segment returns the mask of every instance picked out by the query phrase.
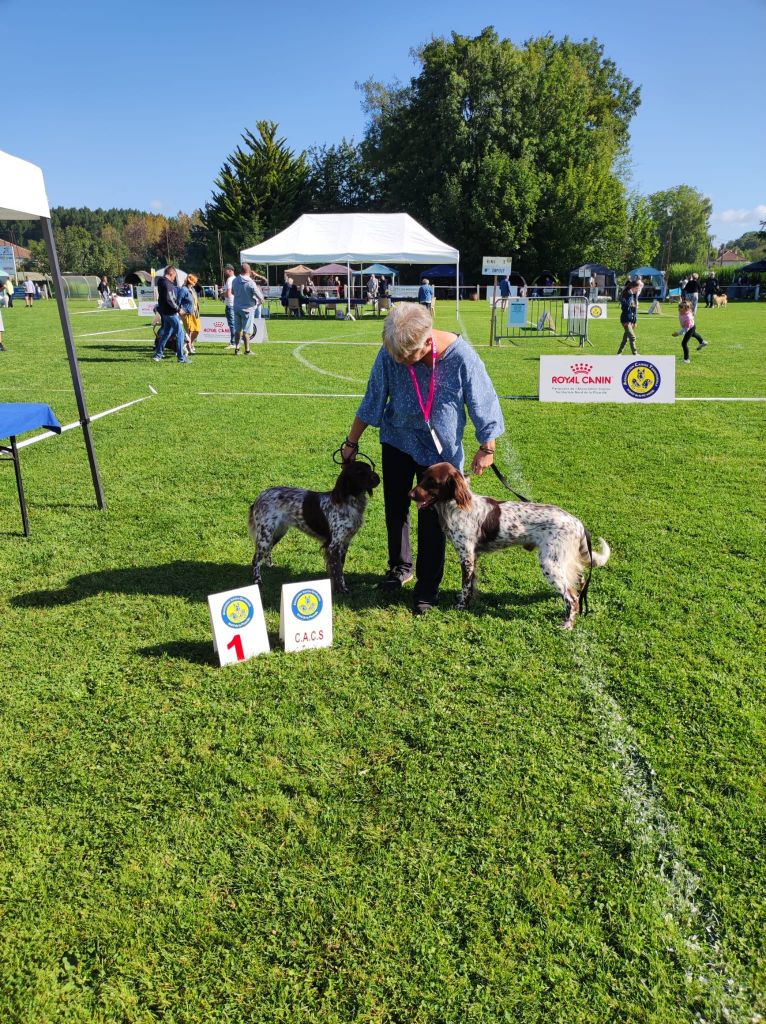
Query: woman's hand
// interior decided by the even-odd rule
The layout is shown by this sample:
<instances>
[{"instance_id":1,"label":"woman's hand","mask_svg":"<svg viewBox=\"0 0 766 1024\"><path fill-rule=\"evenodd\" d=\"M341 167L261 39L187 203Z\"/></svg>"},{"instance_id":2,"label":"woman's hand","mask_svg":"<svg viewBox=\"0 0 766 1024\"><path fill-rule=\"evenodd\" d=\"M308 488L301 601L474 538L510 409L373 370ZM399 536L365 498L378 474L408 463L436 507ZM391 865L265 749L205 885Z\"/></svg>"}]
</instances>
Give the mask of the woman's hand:
<instances>
[{"instance_id":1,"label":"woman's hand","mask_svg":"<svg viewBox=\"0 0 766 1024\"><path fill-rule=\"evenodd\" d=\"M480 448L478 449L474 457L471 466L471 475L481 476L484 470L489 468L492 464L494 457L494 453Z\"/></svg>"},{"instance_id":2,"label":"woman's hand","mask_svg":"<svg viewBox=\"0 0 766 1024\"><path fill-rule=\"evenodd\" d=\"M358 445L355 445L345 442L341 447L341 455L343 463L355 461L358 450Z\"/></svg>"}]
</instances>

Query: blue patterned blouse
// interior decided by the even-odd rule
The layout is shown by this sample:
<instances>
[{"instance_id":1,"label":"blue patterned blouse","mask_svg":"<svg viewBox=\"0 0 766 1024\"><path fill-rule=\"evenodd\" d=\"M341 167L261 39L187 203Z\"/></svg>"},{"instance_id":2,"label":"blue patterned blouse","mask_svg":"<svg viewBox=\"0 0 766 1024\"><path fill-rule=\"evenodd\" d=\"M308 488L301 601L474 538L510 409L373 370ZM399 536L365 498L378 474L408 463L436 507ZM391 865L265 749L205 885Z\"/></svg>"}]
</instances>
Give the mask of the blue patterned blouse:
<instances>
[{"instance_id":1,"label":"blue patterned blouse","mask_svg":"<svg viewBox=\"0 0 766 1024\"><path fill-rule=\"evenodd\" d=\"M428 466L440 461L447 461L462 471L464 461L463 436L466 424L466 408L475 428L478 444L485 443L501 435L505 428L498 397L482 361L471 346L461 336L437 359L435 393L431 420L443 447L441 455L437 451L422 413L408 367L395 361L382 347L372 367L365 396L357 411L358 417L366 424L380 428L380 440L408 454L421 466ZM423 401L427 399L432 369L418 363L414 368Z\"/></svg>"}]
</instances>

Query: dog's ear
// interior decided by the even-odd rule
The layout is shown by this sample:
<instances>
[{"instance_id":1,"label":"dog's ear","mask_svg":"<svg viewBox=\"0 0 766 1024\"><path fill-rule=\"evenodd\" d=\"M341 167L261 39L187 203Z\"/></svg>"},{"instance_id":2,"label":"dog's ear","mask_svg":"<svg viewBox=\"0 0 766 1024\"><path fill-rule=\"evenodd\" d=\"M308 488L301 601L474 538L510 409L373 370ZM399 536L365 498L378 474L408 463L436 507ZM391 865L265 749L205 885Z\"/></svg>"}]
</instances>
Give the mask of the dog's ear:
<instances>
[{"instance_id":1,"label":"dog's ear","mask_svg":"<svg viewBox=\"0 0 766 1024\"><path fill-rule=\"evenodd\" d=\"M337 478L335 485L331 493L331 500L333 504L340 505L347 504L348 500L351 495L350 476L345 465Z\"/></svg>"},{"instance_id":2,"label":"dog's ear","mask_svg":"<svg viewBox=\"0 0 766 1024\"><path fill-rule=\"evenodd\" d=\"M453 477L454 493L454 499L459 508L464 509L470 508L472 497L470 489L466 480L461 473L456 471Z\"/></svg>"}]
</instances>

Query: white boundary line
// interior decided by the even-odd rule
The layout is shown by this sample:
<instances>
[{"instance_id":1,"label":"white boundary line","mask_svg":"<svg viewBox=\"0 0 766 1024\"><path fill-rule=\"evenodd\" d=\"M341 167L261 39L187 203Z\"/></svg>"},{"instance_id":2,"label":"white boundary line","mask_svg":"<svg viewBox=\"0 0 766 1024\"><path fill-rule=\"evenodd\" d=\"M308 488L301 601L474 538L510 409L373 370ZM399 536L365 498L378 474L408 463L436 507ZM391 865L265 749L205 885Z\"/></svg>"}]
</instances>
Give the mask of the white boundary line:
<instances>
[{"instance_id":1,"label":"white boundary line","mask_svg":"<svg viewBox=\"0 0 766 1024\"><path fill-rule=\"evenodd\" d=\"M348 382L357 383L364 383L364 381L357 378L350 377L328 371L321 368L312 363L300 354L304 345L300 343L292 352L292 356L305 367L319 374Z\"/></svg>"},{"instance_id":2,"label":"white boundary line","mask_svg":"<svg viewBox=\"0 0 766 1024\"><path fill-rule=\"evenodd\" d=\"M90 417L90 423L99 419L137 404L150 399L154 395L149 395L131 401L118 406L111 409L100 412ZM58 436L57 432L47 431L46 432L18 443L16 448L20 449L48 438ZM78 420L65 425L61 429L61 433L80 427L82 423Z\"/></svg>"},{"instance_id":3,"label":"white boundary line","mask_svg":"<svg viewBox=\"0 0 766 1024\"><path fill-rule=\"evenodd\" d=\"M77 335L75 339L94 337L114 334L119 333L126 333L135 329L136 325L135 324L130 327L106 331L93 332ZM138 326L151 327L151 323Z\"/></svg>"},{"instance_id":4,"label":"white boundary line","mask_svg":"<svg viewBox=\"0 0 766 1024\"><path fill-rule=\"evenodd\" d=\"M265 392L201 392L197 394L204 397L284 397L317 398L350 398L359 399L364 397L363 394L347 393L309 393Z\"/></svg>"}]
</instances>

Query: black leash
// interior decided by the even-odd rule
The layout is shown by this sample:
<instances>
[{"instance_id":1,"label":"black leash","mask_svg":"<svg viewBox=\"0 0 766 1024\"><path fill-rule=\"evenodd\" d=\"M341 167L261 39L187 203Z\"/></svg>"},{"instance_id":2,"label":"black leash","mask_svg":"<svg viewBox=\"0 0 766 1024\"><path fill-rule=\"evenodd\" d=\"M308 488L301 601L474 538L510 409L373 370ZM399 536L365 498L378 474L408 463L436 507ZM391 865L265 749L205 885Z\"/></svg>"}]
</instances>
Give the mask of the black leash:
<instances>
[{"instance_id":1,"label":"black leash","mask_svg":"<svg viewBox=\"0 0 766 1024\"><path fill-rule=\"evenodd\" d=\"M522 502L527 503L531 500L516 491L511 487L505 475L498 467L493 459L491 467L500 482L505 488Z\"/></svg>"},{"instance_id":2,"label":"black leash","mask_svg":"<svg viewBox=\"0 0 766 1024\"><path fill-rule=\"evenodd\" d=\"M344 466L353 460L344 460L342 456L343 446L341 446L332 453L333 462L337 465ZM375 472L376 468L375 462L368 456L357 449L355 453L355 460L359 460L360 459L369 464L373 472Z\"/></svg>"}]
</instances>

